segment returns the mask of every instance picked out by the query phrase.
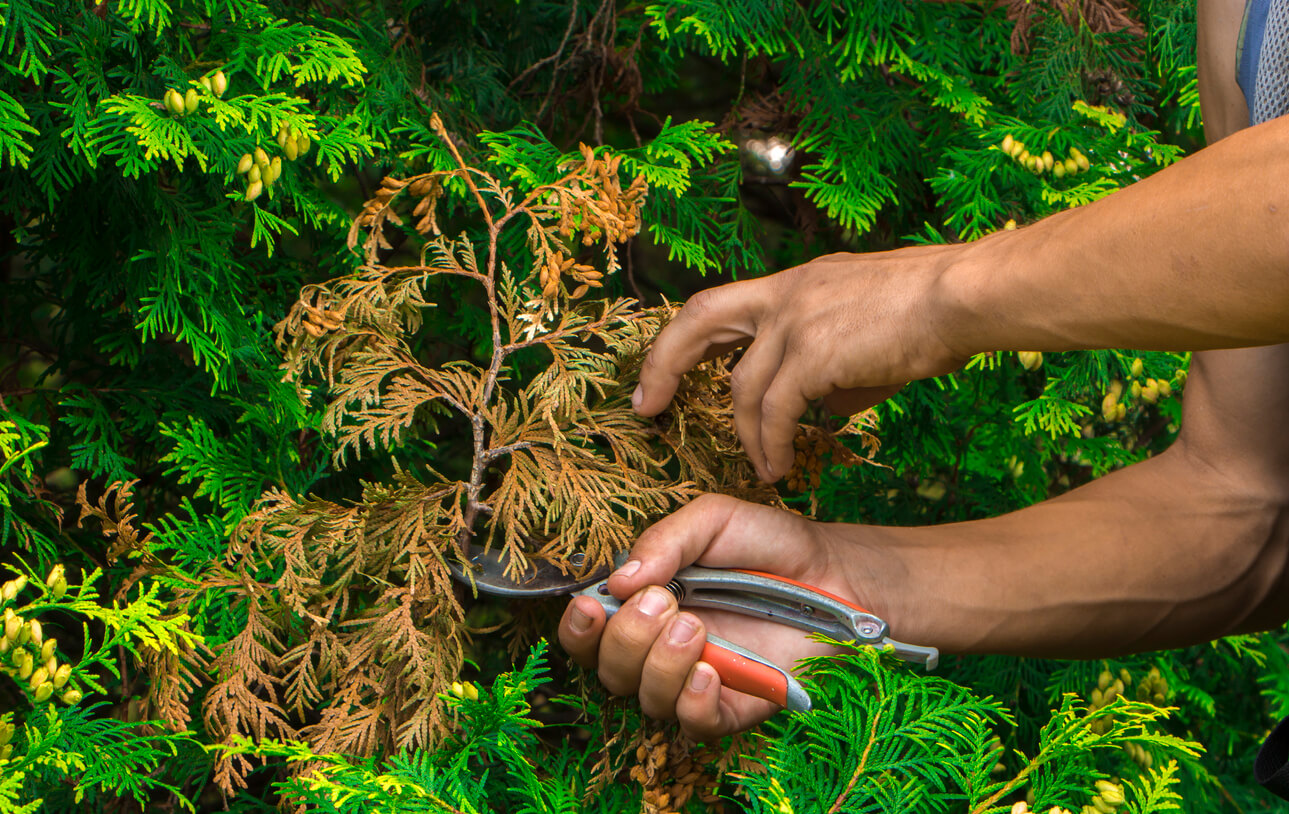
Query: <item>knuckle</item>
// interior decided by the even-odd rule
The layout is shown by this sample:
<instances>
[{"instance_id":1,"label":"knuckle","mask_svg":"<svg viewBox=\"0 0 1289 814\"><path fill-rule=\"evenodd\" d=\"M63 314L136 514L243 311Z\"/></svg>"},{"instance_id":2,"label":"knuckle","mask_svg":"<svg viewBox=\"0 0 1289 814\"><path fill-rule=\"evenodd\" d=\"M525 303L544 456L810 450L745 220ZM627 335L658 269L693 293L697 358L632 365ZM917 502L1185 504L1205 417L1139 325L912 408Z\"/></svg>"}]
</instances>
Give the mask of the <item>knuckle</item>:
<instances>
[{"instance_id":1,"label":"knuckle","mask_svg":"<svg viewBox=\"0 0 1289 814\"><path fill-rule=\"evenodd\" d=\"M675 320L685 320L702 321L710 317L716 309L718 300L721 298L720 289L706 289L698 292L690 297L677 315Z\"/></svg>"},{"instance_id":2,"label":"knuckle","mask_svg":"<svg viewBox=\"0 0 1289 814\"><path fill-rule=\"evenodd\" d=\"M686 716L682 714L676 717L683 733L692 740L702 743L720 738L724 733L711 721L704 716Z\"/></svg>"},{"instance_id":3,"label":"knuckle","mask_svg":"<svg viewBox=\"0 0 1289 814\"><path fill-rule=\"evenodd\" d=\"M659 353L655 346L646 354L641 366L641 371L640 375L643 377L649 377L657 375L661 372L659 358Z\"/></svg>"},{"instance_id":4,"label":"knuckle","mask_svg":"<svg viewBox=\"0 0 1289 814\"><path fill-rule=\"evenodd\" d=\"M784 342L786 358L798 363L805 363L827 345L830 333L819 324L815 322L806 322L792 326L792 330L786 332Z\"/></svg>"},{"instance_id":5,"label":"knuckle","mask_svg":"<svg viewBox=\"0 0 1289 814\"><path fill-rule=\"evenodd\" d=\"M753 385L749 378L750 372L744 365L736 365L730 375L730 391L732 400L736 402L742 402L749 396L757 395L752 390Z\"/></svg>"},{"instance_id":6,"label":"knuckle","mask_svg":"<svg viewBox=\"0 0 1289 814\"><path fill-rule=\"evenodd\" d=\"M656 637L656 632L645 629L640 625L625 623L629 620L623 619L623 623L618 625L613 631L611 645L614 652L644 652L651 646Z\"/></svg>"},{"instance_id":7,"label":"knuckle","mask_svg":"<svg viewBox=\"0 0 1289 814\"><path fill-rule=\"evenodd\" d=\"M805 263L782 271L769 278L775 282L778 287L778 293L784 296L796 295L802 290L808 290L812 283L819 273L819 266L835 255L829 255L811 262Z\"/></svg>"},{"instance_id":8,"label":"knuckle","mask_svg":"<svg viewBox=\"0 0 1289 814\"><path fill-rule=\"evenodd\" d=\"M739 502L734 498L723 494L710 493L704 493L693 499L688 505L694 507L692 511L720 511L731 504Z\"/></svg>"},{"instance_id":9,"label":"knuckle","mask_svg":"<svg viewBox=\"0 0 1289 814\"><path fill-rule=\"evenodd\" d=\"M639 698L641 710L647 717L657 720L672 720L676 718L674 704L668 704L662 699L642 691Z\"/></svg>"},{"instance_id":10,"label":"knuckle","mask_svg":"<svg viewBox=\"0 0 1289 814\"><path fill-rule=\"evenodd\" d=\"M795 413L791 402L793 401L787 393L768 393L761 401L761 416L763 424L775 425L783 423L794 422L801 414Z\"/></svg>"},{"instance_id":11,"label":"knuckle","mask_svg":"<svg viewBox=\"0 0 1289 814\"><path fill-rule=\"evenodd\" d=\"M653 589L645 588L621 611L611 620L614 648L626 652L647 653L659 637L660 632L675 612L675 604L673 599L668 607L655 616L643 613L638 606L643 594Z\"/></svg>"},{"instance_id":12,"label":"knuckle","mask_svg":"<svg viewBox=\"0 0 1289 814\"><path fill-rule=\"evenodd\" d=\"M636 692L637 684L615 673L601 669L596 673L602 685L611 695L623 697L632 695Z\"/></svg>"},{"instance_id":13,"label":"knuckle","mask_svg":"<svg viewBox=\"0 0 1289 814\"><path fill-rule=\"evenodd\" d=\"M773 280L778 287L782 290L790 289L800 282L802 278L810 274L810 263L803 264L784 269L773 275L769 279Z\"/></svg>"}]
</instances>

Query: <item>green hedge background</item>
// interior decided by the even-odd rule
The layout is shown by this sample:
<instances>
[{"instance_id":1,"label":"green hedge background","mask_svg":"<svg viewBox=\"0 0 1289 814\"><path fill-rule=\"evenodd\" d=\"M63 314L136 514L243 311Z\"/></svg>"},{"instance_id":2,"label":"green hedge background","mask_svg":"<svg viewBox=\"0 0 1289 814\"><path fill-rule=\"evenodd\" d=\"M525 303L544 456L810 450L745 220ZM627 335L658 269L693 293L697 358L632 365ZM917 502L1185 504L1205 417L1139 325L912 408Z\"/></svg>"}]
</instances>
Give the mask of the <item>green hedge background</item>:
<instances>
[{"instance_id":1,"label":"green hedge background","mask_svg":"<svg viewBox=\"0 0 1289 814\"><path fill-rule=\"evenodd\" d=\"M285 382L274 330L309 287L352 276L364 260L347 242L351 225L383 179L453 168L432 113L466 160L522 188L552 174L587 144L648 181L639 234L613 250L622 267L586 296L676 302L707 286L768 273L825 253L966 240L1099 198L1202 147L1196 85L1194 2L1048 3L661 0L657 2L256 2L245 0L0 3L0 213L6 243L0 273L0 541L9 571L0 747L0 811L267 810L281 804L316 811L754 810L759 811L1005 811L1028 796L1034 808L1091 806L1097 780L1123 784L1121 811L1267 811L1275 806L1250 784L1251 754L1275 717L1289 712L1289 677L1280 632L1106 663L951 657L932 679L864 652L813 667L816 713L775 718L760 736L694 752L537 646L525 657L507 637L480 631L464 640L465 672L436 689L436 734L403 749L384 718L361 750L288 739L271 719L241 731L213 730L212 688L225 686L240 647L268 647L234 582L238 535L267 493L356 505L404 473L453 468L468 456L469 439L420 414L398 441L355 460L336 462L337 435L324 429L325 385ZM821 518L894 524L936 523L998 514L1053 495L1164 449L1177 431L1187 356L1129 350L1050 354L1033 370L1011 353L981 355L958 374L911 385L877 410L878 466L826 466L817 487L779 491L787 505ZM410 348L423 360L488 358L485 304L449 281L435 281ZM1099 405L1115 382L1164 380L1173 394L1154 403L1125 397L1126 416L1105 421ZM441 217L445 234L480 233L463 188L449 185ZM473 628L514 621L512 607L469 601ZM281 712L297 731L323 720L328 698ZM255 577L271 607L284 564L266 559ZM1020 142L1039 162L1047 151L1066 172L1038 171L1002 148ZM1126 698L1092 715L1087 704L1123 674ZM408 255L417 237L405 227L381 256L390 264ZM258 195L238 165L264 149Z\"/></svg>"}]
</instances>

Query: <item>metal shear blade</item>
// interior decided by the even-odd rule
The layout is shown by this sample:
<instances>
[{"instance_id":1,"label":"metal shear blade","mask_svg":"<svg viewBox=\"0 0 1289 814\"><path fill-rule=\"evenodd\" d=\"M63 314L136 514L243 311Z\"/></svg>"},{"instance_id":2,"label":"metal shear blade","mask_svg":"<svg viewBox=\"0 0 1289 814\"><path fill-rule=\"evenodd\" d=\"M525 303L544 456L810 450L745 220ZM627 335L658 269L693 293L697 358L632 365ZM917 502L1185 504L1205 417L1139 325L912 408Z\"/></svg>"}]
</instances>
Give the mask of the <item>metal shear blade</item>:
<instances>
[{"instance_id":1,"label":"metal shear blade","mask_svg":"<svg viewBox=\"0 0 1289 814\"><path fill-rule=\"evenodd\" d=\"M527 569L518 578L506 575L510 564L502 558L500 552L472 546L467 549L469 567L451 557L447 561L448 569L456 580L473 586L477 592L500 596L519 598L534 598L566 595L605 579L613 569L611 565L601 566L578 578L572 575L550 560L531 560ZM582 564L585 555L578 553L569 558L568 566L578 569Z\"/></svg>"}]
</instances>

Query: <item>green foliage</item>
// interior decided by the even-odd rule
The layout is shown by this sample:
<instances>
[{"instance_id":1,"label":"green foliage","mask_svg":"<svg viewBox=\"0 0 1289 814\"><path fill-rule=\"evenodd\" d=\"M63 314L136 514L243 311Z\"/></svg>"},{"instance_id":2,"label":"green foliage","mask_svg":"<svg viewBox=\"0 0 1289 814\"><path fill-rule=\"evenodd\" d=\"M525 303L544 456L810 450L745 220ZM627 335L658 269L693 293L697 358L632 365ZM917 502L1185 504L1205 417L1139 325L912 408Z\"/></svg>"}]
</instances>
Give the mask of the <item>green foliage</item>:
<instances>
[{"instance_id":1,"label":"green foliage","mask_svg":"<svg viewBox=\"0 0 1289 814\"><path fill-rule=\"evenodd\" d=\"M571 739L563 739L554 752L537 763L531 756L543 746L538 734L555 735L533 718L527 696L546 681L545 644L535 646L521 668L502 675L475 700L467 697L445 696L453 721L450 735L439 748L397 755L386 761L357 761L339 754L317 755L304 743L242 740L220 751L307 763L307 771L280 786L283 796L312 811L329 812L488 812L615 812L639 805L639 790L626 785L597 787L594 767Z\"/></svg>"},{"instance_id":2,"label":"green foliage","mask_svg":"<svg viewBox=\"0 0 1289 814\"><path fill-rule=\"evenodd\" d=\"M202 762L198 745L185 733L163 732L146 722L117 720L106 703L91 703L93 697L107 698L121 684L126 652L141 662L190 648L201 641L186 628L187 616L168 612L157 599L160 586L154 582L125 603L105 603L94 588L101 575L97 570L70 584L63 566L58 566L45 578L12 567L15 578L4 584L3 671L22 695L21 709L0 714L0 810L7 812L55 811L104 802L115 797L129 797L141 805L162 792L188 810L196 810L180 788L184 778L175 772L185 763ZM31 669L47 652L53 659Z\"/></svg>"},{"instance_id":3,"label":"green foliage","mask_svg":"<svg viewBox=\"0 0 1289 814\"><path fill-rule=\"evenodd\" d=\"M1014 769L1000 762L1003 748L995 733L1015 725L1013 714L992 697L981 697L945 679L914 674L872 650L858 649L835 658L813 660L807 672L812 696L826 700L816 711L776 718L767 729L763 755L751 764L768 770L747 772L741 780L757 811L799 811L968 811L978 814L1010 810L1016 798L1032 788L1033 809L1045 811L1054 806L1078 810L1089 796L1099 755L1132 742L1162 757L1195 757L1197 745L1171 735L1153 732L1155 724L1167 718L1168 709L1118 698L1104 709L1113 716L1113 724L1101 733L1093 728L1097 718L1076 694L1063 694L1040 731L1032 755L1017 749L1010 761ZM1167 811L1177 765L1171 763L1159 776L1143 771L1130 797L1144 811Z\"/></svg>"},{"instance_id":4,"label":"green foliage","mask_svg":"<svg viewBox=\"0 0 1289 814\"><path fill-rule=\"evenodd\" d=\"M736 788L756 812L940 811L1003 812L1031 785L1042 809L1055 805L1077 808L1092 795L1095 756L1133 743L1163 757L1196 757L1196 744L1151 729L1168 711L1146 703L1118 700L1107 709L1117 715L1114 726L1101 734L1091 730L1093 720L1078 697L1068 693L1043 728L1036 754L1022 755L1016 773L996 771L1001 748L993 733L1012 724L1012 715L1003 705L944 680L915 674L904 665L873 650L853 649L833 658L812 660L803 676L814 697L825 702L813 711L779 716L764 733L762 748L742 762ZM436 749L394 756L386 761L357 761L338 754L319 755L303 743L239 739L221 753L280 758L309 767L298 777L281 784L282 796L313 810L333 812L510 811L619 811L640 806L640 789L625 784L600 788L592 765L567 738L534 720L528 697L546 683L545 643L536 645L521 668L501 676L475 699L461 693L444 697L452 713L451 735ZM1124 780L1127 812L1178 811L1176 761ZM530 758L545 734L558 740L554 752L538 765ZM633 726L633 713L608 711Z\"/></svg>"},{"instance_id":5,"label":"green foliage","mask_svg":"<svg viewBox=\"0 0 1289 814\"><path fill-rule=\"evenodd\" d=\"M678 300L706 285L795 265L821 253L970 240L1101 198L1200 146L1193 4L1141 0L1114 26L1063 4L1032 3L1022 26L997 4L660 0L631 4L501 0L326 4L248 0L11 0L0 5L0 213L9 240L0 269L0 547L30 578L15 610L47 620L82 702L34 701L34 689L10 680L12 752L0 766L0 811L118 810L120 805L264 811L280 797L313 810L604 811L708 807L711 791L752 810L1003 811L1033 790L1035 807L1087 805L1096 780L1121 779L1128 812L1262 810L1266 801L1247 783L1251 754L1274 716L1289 713L1289 665L1278 633L1102 663L950 657L940 679L917 675L865 651L810 665L817 710L773 719L756 742L727 742L728 755L701 753L561 673L562 658L539 650L506 675L507 650L553 628L551 613L450 594L422 518L458 524L456 497L425 509L425 484L464 483L487 495L507 480L501 460L469 476L479 436L442 398L396 403L390 393L432 370L436 384L488 370L496 352L489 298L473 278L406 269L480 266L480 247L496 248L507 339L559 325L592 338L513 349L492 374L500 390L483 427L549 433L540 446L608 475L632 472L589 507L553 490L503 493L516 528L600 533L601 556L690 489L750 489L719 403L698 400L655 430L700 441L641 457L648 422L629 423L626 405L645 332L623 299ZM877 410L880 466L839 466L874 454L865 433L836 448L818 483L758 495L831 520L903 524L954 521L1011 511L1163 450L1177 433L1187 357L1129 350L1050 354L1027 369L1011 347L980 356L954 375L912 384ZM544 287L527 225L490 233L467 179L485 183L494 214L559 181L585 153L646 184L636 235L619 247L544 244L606 273L578 306L517 320ZM410 297L382 322L371 309L340 320L386 339L389 373L336 383L362 366L340 353L285 372L283 356L309 345L304 307L378 279ZM381 230L363 222L385 176L404 179L442 174L430 234L395 200ZM1087 170L1035 172L1001 149L1008 136L1036 156L1086 157ZM238 165L259 148L283 169L255 198ZM1091 693L1104 669L1138 682L1092 715ZM256 711L226 749L218 704ZM493 688L475 701L444 691L462 670ZM682 456L693 446L723 451L719 478ZM58 562L75 585L57 600L38 578ZM443 722L439 740L399 725L418 716ZM433 671L412 649L461 648ZM1132 701L1154 667L1168 692ZM776 165L756 150L772 139L792 150ZM1134 392L1154 379L1175 392L1152 401ZM192 111L167 108L167 91L196 98ZM328 728L346 735L334 741L288 742ZM691 392L721 384L719 362ZM310 685L311 667L347 693ZM344 644L376 641L350 664ZM534 542L498 525L521 554ZM517 407L563 396L546 414ZM461 161L430 123L436 112ZM484 511L465 525L491 533ZM1125 415L1102 413L1108 392ZM638 487L643 472L671 486Z\"/></svg>"}]
</instances>

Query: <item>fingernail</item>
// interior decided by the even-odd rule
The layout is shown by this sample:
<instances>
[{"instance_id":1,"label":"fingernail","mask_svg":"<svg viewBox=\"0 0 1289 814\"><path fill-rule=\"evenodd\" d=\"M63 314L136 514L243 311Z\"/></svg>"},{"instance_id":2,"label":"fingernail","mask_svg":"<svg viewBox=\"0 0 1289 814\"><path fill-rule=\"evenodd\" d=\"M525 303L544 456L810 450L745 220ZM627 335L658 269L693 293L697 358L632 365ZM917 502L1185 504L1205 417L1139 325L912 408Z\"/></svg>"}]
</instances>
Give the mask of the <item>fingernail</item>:
<instances>
[{"instance_id":1,"label":"fingernail","mask_svg":"<svg viewBox=\"0 0 1289 814\"><path fill-rule=\"evenodd\" d=\"M669 605L669 594L661 588L651 587L641 596L637 606L640 612L647 616L656 617L666 610Z\"/></svg>"},{"instance_id":2,"label":"fingernail","mask_svg":"<svg viewBox=\"0 0 1289 814\"><path fill-rule=\"evenodd\" d=\"M774 469L768 457L763 457L763 461L764 469L767 475L766 482L773 482L775 476Z\"/></svg>"},{"instance_id":3,"label":"fingernail","mask_svg":"<svg viewBox=\"0 0 1289 814\"><path fill-rule=\"evenodd\" d=\"M690 689L695 692L701 692L707 689L710 685L713 677L711 668L700 664L694 670L690 680Z\"/></svg>"},{"instance_id":4,"label":"fingernail","mask_svg":"<svg viewBox=\"0 0 1289 814\"><path fill-rule=\"evenodd\" d=\"M579 634L587 632L590 628L592 623L591 617L577 608L573 608L570 614L569 624L573 631Z\"/></svg>"},{"instance_id":5,"label":"fingernail","mask_svg":"<svg viewBox=\"0 0 1289 814\"><path fill-rule=\"evenodd\" d=\"M640 560L629 560L614 572L613 576L623 577L626 578L635 574L640 568L642 564Z\"/></svg>"},{"instance_id":6,"label":"fingernail","mask_svg":"<svg viewBox=\"0 0 1289 814\"><path fill-rule=\"evenodd\" d=\"M633 409L639 411L643 397L642 386L638 385L633 392L631 399Z\"/></svg>"},{"instance_id":7,"label":"fingernail","mask_svg":"<svg viewBox=\"0 0 1289 814\"><path fill-rule=\"evenodd\" d=\"M680 616L672 623L669 633L669 640L671 644L678 645L682 645L692 640L697 631L696 625L689 619L684 616Z\"/></svg>"}]
</instances>

